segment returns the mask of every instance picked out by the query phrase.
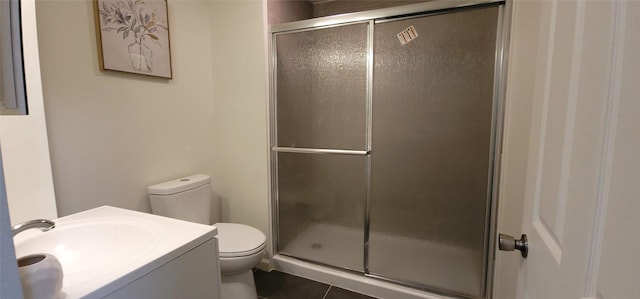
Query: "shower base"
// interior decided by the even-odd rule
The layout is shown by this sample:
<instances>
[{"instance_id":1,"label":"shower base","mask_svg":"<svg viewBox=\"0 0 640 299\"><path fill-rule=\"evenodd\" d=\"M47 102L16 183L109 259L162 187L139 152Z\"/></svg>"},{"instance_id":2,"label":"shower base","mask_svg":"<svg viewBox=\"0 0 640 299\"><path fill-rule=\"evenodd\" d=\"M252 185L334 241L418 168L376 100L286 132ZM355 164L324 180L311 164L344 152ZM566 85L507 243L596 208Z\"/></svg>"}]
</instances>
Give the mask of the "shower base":
<instances>
[{"instance_id":1,"label":"shower base","mask_svg":"<svg viewBox=\"0 0 640 299\"><path fill-rule=\"evenodd\" d=\"M371 273L416 285L432 285L455 290L462 293L475 293L481 283L478 273L477 254L470 250L426 241L377 233L372 233L370 237L371 247L369 261ZM363 236L360 230L329 224L313 223L302 231L283 248L280 252L299 258L356 271L363 272ZM364 276L358 273L339 270L277 254L274 258L274 266L279 270L381 298L405 298L409 299L420 298L448 298L385 281Z\"/></svg>"}]
</instances>

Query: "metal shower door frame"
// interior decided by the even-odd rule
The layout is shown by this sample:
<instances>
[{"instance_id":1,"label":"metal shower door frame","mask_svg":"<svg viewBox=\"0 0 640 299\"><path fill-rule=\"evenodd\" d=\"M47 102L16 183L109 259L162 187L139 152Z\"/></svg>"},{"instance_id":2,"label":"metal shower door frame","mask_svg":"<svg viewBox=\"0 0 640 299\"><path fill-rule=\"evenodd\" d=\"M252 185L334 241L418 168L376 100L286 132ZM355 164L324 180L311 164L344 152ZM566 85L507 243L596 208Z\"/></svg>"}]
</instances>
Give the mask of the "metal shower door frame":
<instances>
[{"instance_id":1,"label":"metal shower door frame","mask_svg":"<svg viewBox=\"0 0 640 299\"><path fill-rule=\"evenodd\" d=\"M370 217L371 179L372 116L374 51L374 32L376 23L401 20L488 6L498 6L498 14L494 75L493 100L488 182L487 191L487 206L482 278L482 298L490 298L492 293L494 265L495 244L498 198L498 188L500 163L502 152L505 95L506 89L507 53L511 12L511 3L505 0L453 1L438 0L434 1L369 11L339 15L273 25L269 29L269 136L270 213L272 245L271 251L273 255L278 254L279 213L278 208L278 152L294 153L365 156L365 189L366 200L364 220L363 275L395 283L438 294L469 298L468 294L458 293L430 286L418 285L368 273ZM353 150L279 147L277 141L277 52L276 37L281 34L296 33L355 24L368 23L367 33L366 84L366 144L364 150ZM312 263L325 265L317 262L305 260ZM354 271L350 269L343 268L343 270Z\"/></svg>"}]
</instances>

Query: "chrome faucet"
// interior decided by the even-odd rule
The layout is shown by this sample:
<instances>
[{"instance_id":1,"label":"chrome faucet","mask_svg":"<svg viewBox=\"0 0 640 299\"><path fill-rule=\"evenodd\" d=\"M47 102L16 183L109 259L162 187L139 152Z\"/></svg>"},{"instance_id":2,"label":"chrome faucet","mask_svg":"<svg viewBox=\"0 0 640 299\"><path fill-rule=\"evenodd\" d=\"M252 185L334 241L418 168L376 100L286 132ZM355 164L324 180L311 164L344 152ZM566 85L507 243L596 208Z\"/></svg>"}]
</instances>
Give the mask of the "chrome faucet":
<instances>
[{"instance_id":1,"label":"chrome faucet","mask_svg":"<svg viewBox=\"0 0 640 299\"><path fill-rule=\"evenodd\" d=\"M32 220L20 223L12 227L12 235L14 236L23 231L28 229L35 228L39 228L43 231L47 231L53 229L55 226L55 222L45 219L34 219L36 220Z\"/></svg>"}]
</instances>

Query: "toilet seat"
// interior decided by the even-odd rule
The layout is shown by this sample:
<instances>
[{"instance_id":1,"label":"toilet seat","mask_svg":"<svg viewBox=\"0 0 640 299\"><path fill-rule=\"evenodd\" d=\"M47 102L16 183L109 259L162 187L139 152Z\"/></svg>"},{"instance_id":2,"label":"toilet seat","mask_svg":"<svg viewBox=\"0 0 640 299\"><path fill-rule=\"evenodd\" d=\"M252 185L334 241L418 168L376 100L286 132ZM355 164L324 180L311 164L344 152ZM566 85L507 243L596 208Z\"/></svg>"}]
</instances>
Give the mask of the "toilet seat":
<instances>
[{"instance_id":1,"label":"toilet seat","mask_svg":"<svg viewBox=\"0 0 640 299\"><path fill-rule=\"evenodd\" d=\"M266 237L262 232L255 228L247 225L234 223L217 223L213 225L217 227L219 244L219 254L221 258L228 258L248 256L261 252L265 247Z\"/></svg>"}]
</instances>

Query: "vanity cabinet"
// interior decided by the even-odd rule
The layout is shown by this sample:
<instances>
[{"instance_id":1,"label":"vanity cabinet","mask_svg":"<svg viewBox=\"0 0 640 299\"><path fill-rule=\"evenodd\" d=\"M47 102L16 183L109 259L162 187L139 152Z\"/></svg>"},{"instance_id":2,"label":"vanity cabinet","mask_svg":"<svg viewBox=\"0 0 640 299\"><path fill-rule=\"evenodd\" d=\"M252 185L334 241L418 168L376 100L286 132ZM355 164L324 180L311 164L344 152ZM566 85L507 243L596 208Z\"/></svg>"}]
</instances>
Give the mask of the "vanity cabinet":
<instances>
[{"instance_id":1,"label":"vanity cabinet","mask_svg":"<svg viewBox=\"0 0 640 299\"><path fill-rule=\"evenodd\" d=\"M145 275L103 298L116 299L136 298L137 299L160 299L164 298L168 299L179 298L204 298L219 299L220 274L218 259L211 253L218 252L217 238L213 238L180 256L153 270Z\"/></svg>"}]
</instances>

